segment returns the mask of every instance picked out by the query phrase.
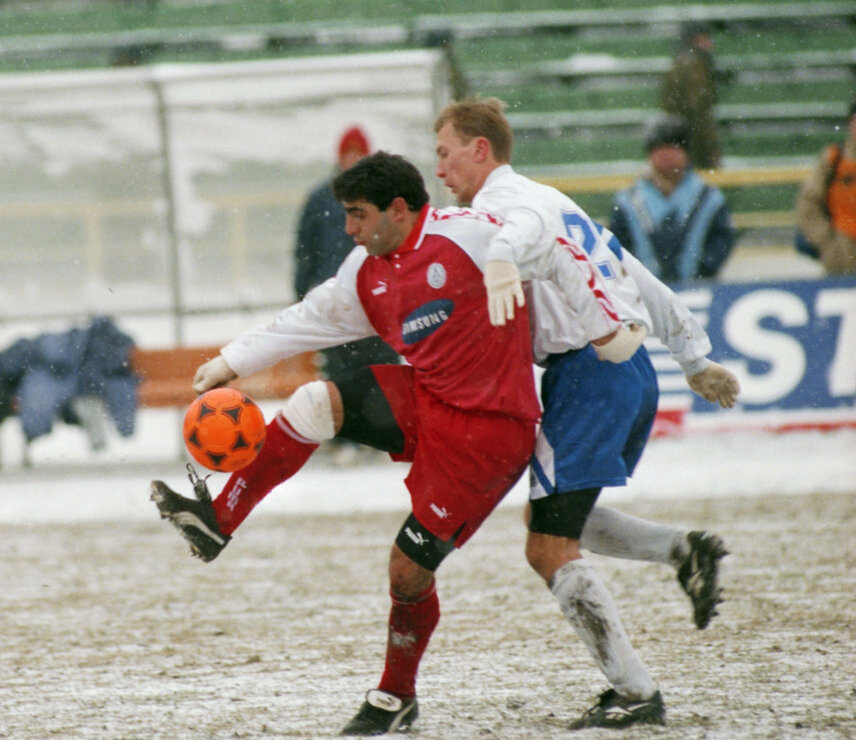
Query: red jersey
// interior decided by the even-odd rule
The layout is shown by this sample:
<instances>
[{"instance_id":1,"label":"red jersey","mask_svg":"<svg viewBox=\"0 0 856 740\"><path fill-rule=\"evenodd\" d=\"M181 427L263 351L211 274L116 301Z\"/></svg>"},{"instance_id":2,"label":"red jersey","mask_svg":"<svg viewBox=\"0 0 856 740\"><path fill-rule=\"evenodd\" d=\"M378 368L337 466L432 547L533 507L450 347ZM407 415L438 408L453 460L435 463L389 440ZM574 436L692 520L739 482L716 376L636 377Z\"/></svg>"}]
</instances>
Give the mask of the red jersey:
<instances>
[{"instance_id":1,"label":"red jersey","mask_svg":"<svg viewBox=\"0 0 856 740\"><path fill-rule=\"evenodd\" d=\"M346 259L336 276L309 292L301 302L283 311L271 325L247 332L221 350L228 364L240 375L248 375L289 356L378 334L413 366L419 386L439 400L462 410L502 414L529 422L541 416L535 389L527 312L518 310L516 318L502 327L490 326L483 275L489 241L498 229L498 222L492 217L466 209L435 210L427 205L405 242L391 254L374 257L358 246Z\"/></svg>"}]
</instances>

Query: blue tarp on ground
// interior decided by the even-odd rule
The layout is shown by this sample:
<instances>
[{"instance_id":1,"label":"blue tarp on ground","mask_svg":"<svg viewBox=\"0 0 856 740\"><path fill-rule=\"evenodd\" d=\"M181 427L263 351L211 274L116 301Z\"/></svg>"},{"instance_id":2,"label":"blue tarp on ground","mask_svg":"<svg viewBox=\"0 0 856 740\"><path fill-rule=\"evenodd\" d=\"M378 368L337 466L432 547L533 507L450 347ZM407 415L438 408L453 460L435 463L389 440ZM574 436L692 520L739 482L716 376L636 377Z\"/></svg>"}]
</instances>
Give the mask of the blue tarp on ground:
<instances>
[{"instance_id":1,"label":"blue tarp on ground","mask_svg":"<svg viewBox=\"0 0 856 740\"><path fill-rule=\"evenodd\" d=\"M0 420L12 414L18 414L26 440L31 441L50 432L56 420L77 424L82 423L73 409L74 401L82 397L101 399L111 420L121 436L129 436L134 432L138 380L130 370L129 357L135 342L118 328L110 317L94 317L88 326L55 333L46 333L33 338L22 338L0 353Z\"/></svg>"}]
</instances>

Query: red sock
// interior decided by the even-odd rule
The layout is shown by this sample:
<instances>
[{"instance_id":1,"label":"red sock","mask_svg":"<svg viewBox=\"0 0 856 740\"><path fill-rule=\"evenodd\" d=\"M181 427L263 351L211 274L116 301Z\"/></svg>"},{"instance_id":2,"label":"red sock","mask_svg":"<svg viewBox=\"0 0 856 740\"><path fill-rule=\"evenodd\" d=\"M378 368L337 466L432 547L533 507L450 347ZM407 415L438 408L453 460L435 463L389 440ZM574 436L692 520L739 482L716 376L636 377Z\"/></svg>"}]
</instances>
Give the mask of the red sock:
<instances>
[{"instance_id":1,"label":"red sock","mask_svg":"<svg viewBox=\"0 0 856 740\"><path fill-rule=\"evenodd\" d=\"M252 509L277 485L288 479L300 469L319 445L298 435L282 414L277 414L276 418L267 425L265 442L257 458L246 467L232 474L221 492L212 502L222 534L230 535L249 514Z\"/></svg>"},{"instance_id":2,"label":"red sock","mask_svg":"<svg viewBox=\"0 0 856 740\"><path fill-rule=\"evenodd\" d=\"M392 606L389 619L389 631L385 669L378 688L403 698L411 698L415 696L415 684L419 663L434 630L440 619L439 602L434 582L430 587L410 601L399 600L392 596Z\"/></svg>"}]
</instances>

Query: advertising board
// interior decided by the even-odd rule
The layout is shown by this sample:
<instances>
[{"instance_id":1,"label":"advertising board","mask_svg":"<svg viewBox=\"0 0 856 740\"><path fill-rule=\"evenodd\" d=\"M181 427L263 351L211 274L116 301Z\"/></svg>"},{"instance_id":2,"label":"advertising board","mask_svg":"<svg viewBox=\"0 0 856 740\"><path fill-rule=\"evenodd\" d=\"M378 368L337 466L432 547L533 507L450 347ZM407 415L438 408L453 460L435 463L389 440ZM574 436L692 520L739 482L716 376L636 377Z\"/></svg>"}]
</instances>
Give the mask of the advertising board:
<instances>
[{"instance_id":1,"label":"advertising board","mask_svg":"<svg viewBox=\"0 0 856 740\"><path fill-rule=\"evenodd\" d=\"M676 291L706 328L714 348L710 357L738 375L742 390L736 409L723 410L690 392L680 369L657 340L645 342L659 375L661 398L655 434L752 428L779 431L804 428L836 428L856 424L856 276L804 281L761 282L733 284L699 284Z\"/></svg>"}]
</instances>

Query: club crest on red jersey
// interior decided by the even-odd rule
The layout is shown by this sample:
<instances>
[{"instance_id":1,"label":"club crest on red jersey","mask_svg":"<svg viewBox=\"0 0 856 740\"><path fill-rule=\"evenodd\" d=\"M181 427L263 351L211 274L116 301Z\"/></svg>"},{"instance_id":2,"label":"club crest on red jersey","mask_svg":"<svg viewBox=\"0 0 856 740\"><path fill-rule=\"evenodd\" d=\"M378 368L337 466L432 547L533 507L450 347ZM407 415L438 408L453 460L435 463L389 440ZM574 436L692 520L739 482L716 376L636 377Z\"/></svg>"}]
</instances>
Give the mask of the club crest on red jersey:
<instances>
[{"instance_id":1,"label":"club crest on red jersey","mask_svg":"<svg viewBox=\"0 0 856 740\"><path fill-rule=\"evenodd\" d=\"M427 276L427 281L430 287L437 289L441 288L445 285L447 278L446 270L442 264L435 262L428 267Z\"/></svg>"},{"instance_id":2,"label":"club crest on red jersey","mask_svg":"<svg viewBox=\"0 0 856 740\"><path fill-rule=\"evenodd\" d=\"M450 317L454 308L454 302L448 299L439 299L422 305L409 314L402 323L402 340L406 345L414 344L430 335L440 328Z\"/></svg>"}]
</instances>

